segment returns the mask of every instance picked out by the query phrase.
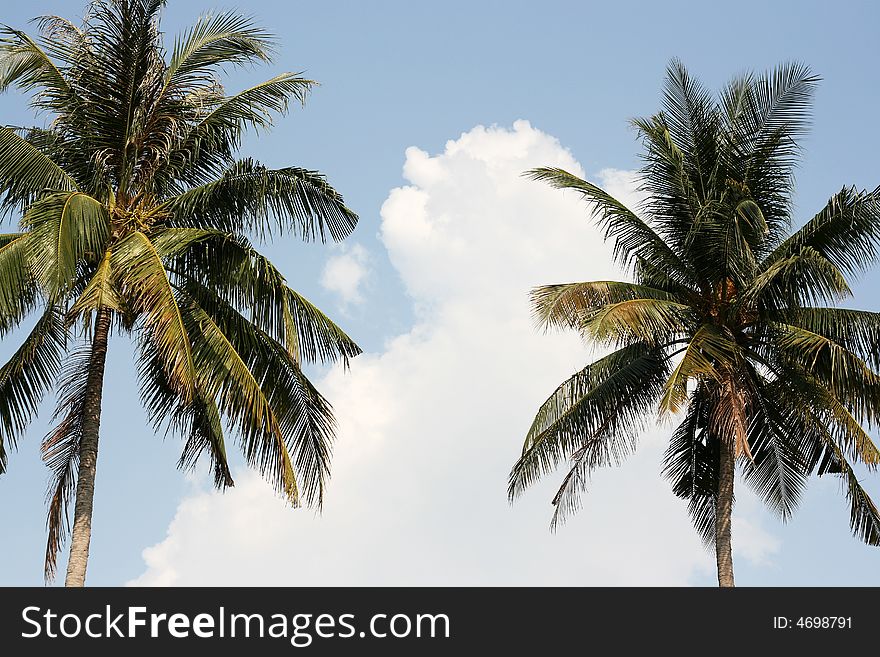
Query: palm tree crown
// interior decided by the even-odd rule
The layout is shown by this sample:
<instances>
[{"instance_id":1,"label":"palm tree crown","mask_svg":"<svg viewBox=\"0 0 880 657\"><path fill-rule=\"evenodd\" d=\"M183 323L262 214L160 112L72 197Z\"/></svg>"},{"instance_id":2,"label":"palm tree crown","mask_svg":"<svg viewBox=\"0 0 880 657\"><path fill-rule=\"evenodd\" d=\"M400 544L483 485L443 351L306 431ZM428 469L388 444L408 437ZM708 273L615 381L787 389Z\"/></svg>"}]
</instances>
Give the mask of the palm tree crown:
<instances>
[{"instance_id":1,"label":"palm tree crown","mask_svg":"<svg viewBox=\"0 0 880 657\"><path fill-rule=\"evenodd\" d=\"M249 464L259 469L291 503L321 504L334 428L331 406L301 371L302 361L346 361L360 352L356 344L323 313L288 286L284 277L248 240L288 234L307 240L344 239L358 219L320 173L295 167L275 169L236 155L246 131L263 130L293 102L303 103L314 82L286 72L238 93L228 95L218 76L223 67L269 62L274 39L249 18L230 11L204 15L166 51L158 24L164 0L100 0L89 4L81 25L56 17L38 18L39 38L5 26L0 35L0 92L16 87L31 97L33 106L52 120L43 128L0 127L0 202L6 214L21 218L19 231L0 236L0 336L5 336L36 312L36 325L0 373L0 473L6 468L8 447L14 447L48 391L58 387L57 423L41 448L51 471L47 577L54 575L56 555L67 533L67 504L76 498L68 582L83 583L88 548L104 361L110 329L133 335L143 403L154 426L181 434L185 440L180 467L190 467L207 454L219 488L233 485L223 435L234 433Z\"/></svg>"},{"instance_id":2,"label":"palm tree crown","mask_svg":"<svg viewBox=\"0 0 880 657\"><path fill-rule=\"evenodd\" d=\"M579 192L590 204L620 264L632 273L634 282L603 281L542 286L532 291L533 308L541 326L571 329L612 351L565 381L539 409L509 480L511 499L568 458L570 468L554 500L554 524L575 509L593 468L618 463L635 448L638 435L655 414L680 418L665 454L665 472L678 496L687 500L694 525L709 545L715 544L720 584L733 585L729 525L736 463L744 479L783 520L792 513L811 473L841 475L850 504L852 532L870 545L880 545L880 514L860 484L854 464L876 469L880 453L865 430L880 420L880 314L840 308L837 304L852 294L846 278L865 269L875 258L880 238L880 188L866 193L846 186L800 229L790 233L794 167L800 155L798 141L809 125L812 90L817 79L801 64L784 65L764 76L747 75L730 81L716 100L674 60L667 72L662 110L652 117L633 121L646 147L640 179L645 201L635 212L596 186L560 169L542 168L528 172L532 178Z\"/></svg>"}]
</instances>

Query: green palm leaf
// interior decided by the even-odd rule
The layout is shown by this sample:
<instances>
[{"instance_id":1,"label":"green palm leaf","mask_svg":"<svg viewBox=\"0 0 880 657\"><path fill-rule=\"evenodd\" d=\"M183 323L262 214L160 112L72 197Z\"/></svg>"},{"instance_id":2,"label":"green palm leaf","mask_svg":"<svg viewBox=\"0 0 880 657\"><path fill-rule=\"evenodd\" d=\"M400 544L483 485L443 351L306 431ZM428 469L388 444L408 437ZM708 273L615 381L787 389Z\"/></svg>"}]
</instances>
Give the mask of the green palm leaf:
<instances>
[{"instance_id":1,"label":"green palm leaf","mask_svg":"<svg viewBox=\"0 0 880 657\"><path fill-rule=\"evenodd\" d=\"M145 329L151 334L160 357L178 393L186 400L192 399L196 375L189 335L178 303L159 254L154 244L143 233L135 232L117 244L111 256L110 265L114 270L117 283L132 309L143 319Z\"/></svg>"},{"instance_id":2,"label":"green palm leaf","mask_svg":"<svg viewBox=\"0 0 880 657\"><path fill-rule=\"evenodd\" d=\"M292 233L310 241L319 237L323 242L328 232L334 240L341 240L353 230L357 222L357 216L345 205L341 196L329 185L324 177L316 172L294 167L272 171L252 160L242 160L234 165L217 180L192 189L167 202L167 211L172 213L174 224L183 227L207 228L227 232L254 232L261 237L271 235L274 229Z\"/></svg>"},{"instance_id":3,"label":"green palm leaf","mask_svg":"<svg viewBox=\"0 0 880 657\"><path fill-rule=\"evenodd\" d=\"M600 188L561 169L544 167L527 171L526 175L534 180L547 182L557 189L573 189L594 205L594 213L599 219L601 227L605 230L606 238L613 240L615 258L624 266L632 266L637 259L643 259L656 266L667 268L677 281L684 284L692 281L692 274L672 250L651 227L627 207Z\"/></svg>"},{"instance_id":4,"label":"green palm leaf","mask_svg":"<svg viewBox=\"0 0 880 657\"><path fill-rule=\"evenodd\" d=\"M31 201L48 191L74 191L79 188L73 178L41 151L9 128L0 126L0 200L5 208L16 207Z\"/></svg>"},{"instance_id":5,"label":"green palm leaf","mask_svg":"<svg viewBox=\"0 0 880 657\"><path fill-rule=\"evenodd\" d=\"M648 409L644 397L635 393L644 385L653 385L658 394L667 371L667 364L652 346L641 343L624 347L590 365L562 384L542 405L526 437L521 456L511 472L508 491L511 498L517 496L541 476L553 470L571 453L585 446L589 446L580 460L593 467L620 462L634 447L632 428Z\"/></svg>"},{"instance_id":6,"label":"green palm leaf","mask_svg":"<svg viewBox=\"0 0 880 657\"><path fill-rule=\"evenodd\" d=\"M18 233L0 236L0 336L4 336L19 324L36 303L39 289L28 265L27 234Z\"/></svg>"},{"instance_id":7,"label":"green palm leaf","mask_svg":"<svg viewBox=\"0 0 880 657\"><path fill-rule=\"evenodd\" d=\"M49 195L31 205L22 220L22 227L28 230L27 245L31 269L41 284L47 296L54 299L68 292L75 280L80 263L94 261L103 253L105 244L110 235L110 221L106 208L94 198L80 192Z\"/></svg>"},{"instance_id":8,"label":"green palm leaf","mask_svg":"<svg viewBox=\"0 0 880 657\"><path fill-rule=\"evenodd\" d=\"M272 40L269 33L254 24L252 19L234 12L227 11L202 16L183 34L176 38L170 61L166 73L166 84L173 87L177 83L193 79L203 79L208 76L219 66L231 64L236 65L268 61Z\"/></svg>"},{"instance_id":9,"label":"green palm leaf","mask_svg":"<svg viewBox=\"0 0 880 657\"><path fill-rule=\"evenodd\" d=\"M67 344L67 332L62 313L55 306L48 306L20 347L0 369L0 475L5 471L7 456L4 446L9 445L14 448L19 438L36 414L42 399L55 382Z\"/></svg>"}]
</instances>

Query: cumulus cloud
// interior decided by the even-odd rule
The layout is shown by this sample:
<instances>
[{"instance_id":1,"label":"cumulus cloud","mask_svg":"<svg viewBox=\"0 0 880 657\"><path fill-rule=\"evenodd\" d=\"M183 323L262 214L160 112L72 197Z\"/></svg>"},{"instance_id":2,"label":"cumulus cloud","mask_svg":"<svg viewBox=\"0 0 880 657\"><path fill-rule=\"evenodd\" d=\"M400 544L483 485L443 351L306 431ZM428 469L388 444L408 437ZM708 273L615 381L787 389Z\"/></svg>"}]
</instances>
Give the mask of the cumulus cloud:
<instances>
[{"instance_id":1,"label":"cumulus cloud","mask_svg":"<svg viewBox=\"0 0 880 657\"><path fill-rule=\"evenodd\" d=\"M343 307L363 303L363 286L369 275L369 255L365 248L358 243L350 247L340 246L342 252L329 258L323 270L320 283L324 288L339 295Z\"/></svg>"},{"instance_id":2,"label":"cumulus cloud","mask_svg":"<svg viewBox=\"0 0 880 657\"><path fill-rule=\"evenodd\" d=\"M690 526L685 507L660 477L660 458L669 429L656 428L622 467L596 473L582 510L555 534L548 531L555 480L544 482L511 506L506 499L506 478L536 409L557 384L593 357L575 335L536 332L529 312L527 290L538 284L621 276L612 265L609 250L576 194L560 192L520 176L534 166L559 166L583 177L582 167L556 139L519 120L511 129L478 127L447 143L443 153L434 155L409 147L403 171L408 185L392 190L382 208L381 238L414 303L417 319L411 330L388 341L383 350L356 358L349 373L333 369L319 384L337 408L340 432L324 514L289 510L256 475L240 473L237 487L224 495L199 490L182 502L164 540L144 551L146 570L133 584L156 585L680 585L711 580L713 561ZM629 203L636 203L632 173L608 170L599 173L597 180ZM764 558L772 550L762 533L754 532L762 546L748 548L748 533L734 544L743 556Z\"/></svg>"}]
</instances>

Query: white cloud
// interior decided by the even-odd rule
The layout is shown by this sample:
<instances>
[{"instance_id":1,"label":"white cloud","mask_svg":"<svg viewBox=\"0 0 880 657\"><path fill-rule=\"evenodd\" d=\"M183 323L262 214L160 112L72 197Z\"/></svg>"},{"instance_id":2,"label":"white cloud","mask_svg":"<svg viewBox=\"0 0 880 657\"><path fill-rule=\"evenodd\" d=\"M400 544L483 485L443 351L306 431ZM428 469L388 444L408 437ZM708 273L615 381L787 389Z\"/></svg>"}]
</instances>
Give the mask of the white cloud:
<instances>
[{"instance_id":1,"label":"white cloud","mask_svg":"<svg viewBox=\"0 0 880 657\"><path fill-rule=\"evenodd\" d=\"M369 265L369 256L365 248L358 243L350 247L340 246L342 252L338 255L332 256L327 262L321 275L321 285L326 289L339 295L343 307L363 303L363 286L370 272Z\"/></svg>"},{"instance_id":2,"label":"white cloud","mask_svg":"<svg viewBox=\"0 0 880 657\"><path fill-rule=\"evenodd\" d=\"M404 173L410 185L393 190L382 208L382 239L416 306L417 320L411 331L390 340L383 351L356 358L349 373L333 369L320 384L337 409L340 432L324 514L288 510L256 475L240 473L238 486L224 495L199 491L182 502L164 540L144 552L146 570L135 585L684 585L712 571L712 561L690 525L684 504L673 496L658 472L667 429L653 430L622 468L597 472L585 500L585 508L555 534L548 532L554 481L544 482L510 507L505 496L507 474L538 405L559 383L591 358L576 336L536 332L529 314L527 291L535 284L618 277L600 232L589 222L579 197L523 178L520 173L534 166L558 166L584 176L582 168L557 140L519 120L511 130L478 127L447 144L444 152L433 157L416 148L407 149ZM598 179L629 202L635 202L631 173L603 170ZM748 558L748 536L734 538L738 551ZM754 548L762 559L769 551Z\"/></svg>"}]
</instances>

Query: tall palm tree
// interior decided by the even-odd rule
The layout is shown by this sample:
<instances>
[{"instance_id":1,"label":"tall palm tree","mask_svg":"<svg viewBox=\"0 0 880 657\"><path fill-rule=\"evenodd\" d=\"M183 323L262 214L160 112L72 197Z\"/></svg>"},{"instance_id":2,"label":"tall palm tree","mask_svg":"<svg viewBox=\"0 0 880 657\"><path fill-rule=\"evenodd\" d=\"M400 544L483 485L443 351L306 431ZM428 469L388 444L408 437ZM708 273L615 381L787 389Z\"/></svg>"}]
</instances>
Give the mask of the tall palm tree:
<instances>
[{"instance_id":1,"label":"tall palm tree","mask_svg":"<svg viewBox=\"0 0 880 657\"><path fill-rule=\"evenodd\" d=\"M33 107L51 117L46 128L0 127L0 202L7 215L20 217L20 231L0 236L0 335L5 336L35 313L37 322L0 374L0 473L6 468L6 446L14 447L47 393L58 385L56 425L41 447L51 472L45 576L54 576L57 554L69 531L67 504L75 499L66 585L83 586L89 548L105 359L111 331L131 335L136 348L141 398L154 426L185 437L180 467L190 467L207 454L218 488L232 486L224 435L234 433L249 464L259 469L292 504L321 504L334 429L332 407L301 371L302 362L345 360L359 354L359 347L323 313L288 286L284 277L247 239L290 234L309 240L342 239L353 230L358 218L319 172L293 167L271 169L252 159L235 157L247 130L265 130L294 101L302 103L314 83L294 73L284 73L230 96L218 78L222 68L270 61L274 39L249 18L231 11L204 15L165 51L159 22L164 0L101 0L90 3L80 26L59 17L37 18L38 38L5 26L0 43L0 92L14 86L31 96Z\"/></svg>"},{"instance_id":2,"label":"tall palm tree","mask_svg":"<svg viewBox=\"0 0 880 657\"><path fill-rule=\"evenodd\" d=\"M539 409L508 482L511 499L567 459L570 467L555 497L554 525L577 507L591 471L598 467L618 463L636 447L638 436L655 414L680 419L666 451L664 472L677 496L686 499L696 529L716 554L719 585L734 586L731 546L731 519L736 465L745 480L783 520L793 513L810 474L834 473L842 477L850 504L852 531L869 545L880 545L880 513L859 483L855 463L876 470L880 453L865 429L880 421L880 314L840 308L836 303L852 295L846 277L865 269L876 256L880 237L880 188L868 193L845 187L799 230L790 233L794 167L800 153L798 142L808 125L815 77L801 64L784 65L763 76L748 75L730 81L717 100L675 61L668 68L661 112L635 122L645 148L640 187L647 200L635 212L596 186L562 170L546 167L527 172L534 179L581 193L613 245L615 258L632 274L633 282L601 281L541 286L532 292L533 309L541 326L571 329L611 351L564 382Z\"/></svg>"}]
</instances>

